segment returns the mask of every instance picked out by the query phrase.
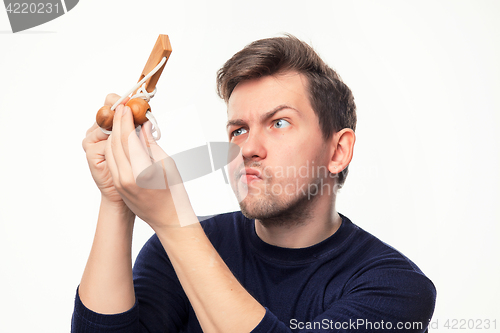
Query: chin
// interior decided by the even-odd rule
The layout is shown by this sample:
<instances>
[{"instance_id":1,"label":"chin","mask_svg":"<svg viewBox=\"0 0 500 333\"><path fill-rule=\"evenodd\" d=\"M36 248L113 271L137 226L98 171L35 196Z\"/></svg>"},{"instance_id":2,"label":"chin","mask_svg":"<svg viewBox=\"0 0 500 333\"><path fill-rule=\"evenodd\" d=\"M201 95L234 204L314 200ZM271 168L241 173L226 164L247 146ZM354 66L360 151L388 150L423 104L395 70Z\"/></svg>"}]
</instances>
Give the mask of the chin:
<instances>
[{"instance_id":1,"label":"chin","mask_svg":"<svg viewBox=\"0 0 500 333\"><path fill-rule=\"evenodd\" d=\"M257 220L265 227L291 227L302 223L311 217L310 211L312 207L311 204L313 200L309 200L307 197L295 196L287 201L280 197L256 198L252 198L249 196L239 203L242 214L247 218Z\"/></svg>"},{"instance_id":2,"label":"chin","mask_svg":"<svg viewBox=\"0 0 500 333\"><path fill-rule=\"evenodd\" d=\"M259 198L251 195L247 195L243 200L239 202L240 209L245 216L251 219L264 219L268 218L273 217L280 214L283 209L276 204L276 198Z\"/></svg>"}]
</instances>

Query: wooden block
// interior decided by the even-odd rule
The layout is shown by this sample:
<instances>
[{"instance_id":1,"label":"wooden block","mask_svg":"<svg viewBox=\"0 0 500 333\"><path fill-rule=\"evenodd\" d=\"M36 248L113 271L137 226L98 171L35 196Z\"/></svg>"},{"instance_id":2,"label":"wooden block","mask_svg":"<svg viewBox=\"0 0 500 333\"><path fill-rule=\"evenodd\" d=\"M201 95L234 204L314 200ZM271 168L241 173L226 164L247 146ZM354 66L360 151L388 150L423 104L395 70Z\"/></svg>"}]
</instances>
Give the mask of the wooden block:
<instances>
[{"instance_id":1,"label":"wooden block","mask_svg":"<svg viewBox=\"0 0 500 333\"><path fill-rule=\"evenodd\" d=\"M148 60L144 68L138 81L140 81L156 67L165 56L168 59L172 51L168 35L159 35L159 36L156 42ZM155 88L165 66L166 62L152 77L150 77L146 82L146 90L151 93Z\"/></svg>"}]
</instances>

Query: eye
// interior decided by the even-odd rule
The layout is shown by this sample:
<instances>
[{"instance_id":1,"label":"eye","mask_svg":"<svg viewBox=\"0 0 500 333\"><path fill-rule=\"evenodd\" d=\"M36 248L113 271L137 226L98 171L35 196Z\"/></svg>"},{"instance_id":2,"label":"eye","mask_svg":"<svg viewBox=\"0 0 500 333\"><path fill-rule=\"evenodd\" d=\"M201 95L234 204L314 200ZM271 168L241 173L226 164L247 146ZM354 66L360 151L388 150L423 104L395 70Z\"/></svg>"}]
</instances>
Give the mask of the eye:
<instances>
[{"instance_id":1,"label":"eye","mask_svg":"<svg viewBox=\"0 0 500 333\"><path fill-rule=\"evenodd\" d=\"M289 122L283 119L279 119L274 122L274 127L277 128L283 128L288 126L291 125Z\"/></svg>"},{"instance_id":2,"label":"eye","mask_svg":"<svg viewBox=\"0 0 500 333\"><path fill-rule=\"evenodd\" d=\"M238 129L232 132L231 135L233 137L238 136L247 132L246 129L242 128L238 128Z\"/></svg>"}]
</instances>

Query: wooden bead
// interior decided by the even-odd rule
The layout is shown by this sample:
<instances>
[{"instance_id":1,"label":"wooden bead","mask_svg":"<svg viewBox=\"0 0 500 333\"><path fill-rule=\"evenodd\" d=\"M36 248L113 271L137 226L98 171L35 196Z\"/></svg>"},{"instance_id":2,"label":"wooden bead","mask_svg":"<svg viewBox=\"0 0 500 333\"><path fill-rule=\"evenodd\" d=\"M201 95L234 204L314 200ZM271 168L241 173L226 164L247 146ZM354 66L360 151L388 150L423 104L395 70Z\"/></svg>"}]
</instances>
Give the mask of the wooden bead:
<instances>
[{"instance_id":1,"label":"wooden bead","mask_svg":"<svg viewBox=\"0 0 500 333\"><path fill-rule=\"evenodd\" d=\"M147 121L148 121L148 117L147 119L146 114L147 111L151 111L151 109L149 105L144 99L140 98L136 98L129 100L125 105L130 107L133 115L135 125L141 125Z\"/></svg>"},{"instance_id":2,"label":"wooden bead","mask_svg":"<svg viewBox=\"0 0 500 333\"><path fill-rule=\"evenodd\" d=\"M136 126L141 125L147 121L146 112L151 110L150 106L146 101L141 98L135 98L128 101L125 105L130 107L133 115L134 123ZM111 110L111 106L102 106L99 110L96 116L96 121L98 125L102 128L107 130L111 130L112 128L115 111Z\"/></svg>"},{"instance_id":3,"label":"wooden bead","mask_svg":"<svg viewBox=\"0 0 500 333\"><path fill-rule=\"evenodd\" d=\"M114 113L115 113L111 108L110 106L104 106L99 109L99 110L96 116L96 121L98 125L102 128L107 130L111 130L112 129Z\"/></svg>"}]
</instances>

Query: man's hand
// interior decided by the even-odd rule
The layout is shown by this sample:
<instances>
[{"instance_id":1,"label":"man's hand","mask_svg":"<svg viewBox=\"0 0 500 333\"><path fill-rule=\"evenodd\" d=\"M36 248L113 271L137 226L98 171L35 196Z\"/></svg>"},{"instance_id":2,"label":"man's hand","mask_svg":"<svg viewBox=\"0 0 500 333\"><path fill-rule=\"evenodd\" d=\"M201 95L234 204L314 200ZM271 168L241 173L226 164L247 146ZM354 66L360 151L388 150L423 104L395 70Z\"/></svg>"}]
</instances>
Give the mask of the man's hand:
<instances>
[{"instance_id":1,"label":"man's hand","mask_svg":"<svg viewBox=\"0 0 500 333\"><path fill-rule=\"evenodd\" d=\"M202 229L191 206L181 178L174 162L156 143L151 134L151 126L148 122L143 125L138 137L135 129L130 108L119 105L115 112L112 133L106 144L105 155L114 186L129 208L153 228L162 244L191 303L204 332L250 332L262 319L266 311L240 284L218 254Z\"/></svg>"},{"instance_id":2,"label":"man's hand","mask_svg":"<svg viewBox=\"0 0 500 333\"><path fill-rule=\"evenodd\" d=\"M92 176L97 186L106 200L116 203L123 203L122 199L114 187L111 175L109 171L108 161L105 158L105 147L109 135L103 132L95 122L92 127L87 130L86 136L82 142L83 149L84 149ZM105 105L112 105L121 97L115 94L108 94L105 100ZM126 103L129 99L125 99L122 103Z\"/></svg>"},{"instance_id":3,"label":"man's hand","mask_svg":"<svg viewBox=\"0 0 500 333\"><path fill-rule=\"evenodd\" d=\"M135 302L135 296L132 275L131 249L133 228L135 216L123 201L114 184L109 168L109 162L105 155L105 147L110 138L95 123L88 131L82 144L85 151L92 176L102 194L102 197L94 240L87 264L79 288L79 296L84 305L95 312L109 314L120 313L131 309ZM109 94L104 104L112 106L120 97L115 94Z\"/></svg>"},{"instance_id":4,"label":"man's hand","mask_svg":"<svg viewBox=\"0 0 500 333\"><path fill-rule=\"evenodd\" d=\"M113 125L113 132L106 144L105 155L114 186L121 197L130 209L138 216L149 224L156 232L163 227L185 225L197 222L178 171L174 162L156 143L151 134L151 122L146 122L141 128L139 136L137 136L134 125L132 113L129 107L120 105L116 110Z\"/></svg>"}]
</instances>

